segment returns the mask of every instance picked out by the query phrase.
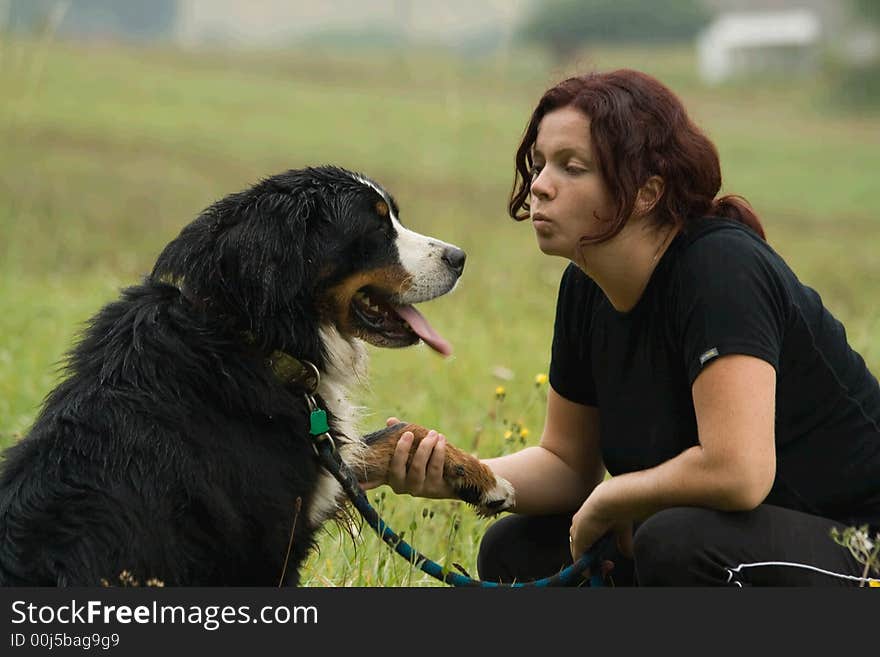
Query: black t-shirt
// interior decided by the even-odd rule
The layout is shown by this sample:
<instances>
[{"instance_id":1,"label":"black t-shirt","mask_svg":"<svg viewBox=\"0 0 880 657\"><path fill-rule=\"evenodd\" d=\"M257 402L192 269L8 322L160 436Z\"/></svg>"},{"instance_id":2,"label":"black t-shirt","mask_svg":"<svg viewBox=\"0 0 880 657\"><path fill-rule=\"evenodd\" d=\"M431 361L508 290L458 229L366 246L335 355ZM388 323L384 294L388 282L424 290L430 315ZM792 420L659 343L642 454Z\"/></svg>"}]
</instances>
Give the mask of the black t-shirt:
<instances>
[{"instance_id":1,"label":"black t-shirt","mask_svg":"<svg viewBox=\"0 0 880 657\"><path fill-rule=\"evenodd\" d=\"M602 457L611 475L654 467L698 443L691 387L704 366L724 354L746 354L769 362L776 371L776 479L766 502L853 524L880 527L880 387L860 355L849 347L843 325L832 316L814 290L802 284L782 259L763 239L742 224L727 219L707 218L694 221L675 237L654 271L638 304L626 314L616 311L596 283L572 264L565 271L560 285L549 378L554 390L571 401L599 408Z\"/></svg>"}]
</instances>

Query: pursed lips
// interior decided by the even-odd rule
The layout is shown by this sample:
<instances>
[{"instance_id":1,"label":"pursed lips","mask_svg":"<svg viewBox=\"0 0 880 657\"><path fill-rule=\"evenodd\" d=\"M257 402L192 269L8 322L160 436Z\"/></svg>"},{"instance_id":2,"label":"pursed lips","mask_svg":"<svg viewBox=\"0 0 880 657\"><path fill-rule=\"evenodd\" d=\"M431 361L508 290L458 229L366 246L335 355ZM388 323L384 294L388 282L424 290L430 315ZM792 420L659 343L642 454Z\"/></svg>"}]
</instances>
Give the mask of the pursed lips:
<instances>
[{"instance_id":1,"label":"pursed lips","mask_svg":"<svg viewBox=\"0 0 880 657\"><path fill-rule=\"evenodd\" d=\"M544 214L540 212L536 212L531 214L531 219L533 223L549 223L551 219Z\"/></svg>"}]
</instances>

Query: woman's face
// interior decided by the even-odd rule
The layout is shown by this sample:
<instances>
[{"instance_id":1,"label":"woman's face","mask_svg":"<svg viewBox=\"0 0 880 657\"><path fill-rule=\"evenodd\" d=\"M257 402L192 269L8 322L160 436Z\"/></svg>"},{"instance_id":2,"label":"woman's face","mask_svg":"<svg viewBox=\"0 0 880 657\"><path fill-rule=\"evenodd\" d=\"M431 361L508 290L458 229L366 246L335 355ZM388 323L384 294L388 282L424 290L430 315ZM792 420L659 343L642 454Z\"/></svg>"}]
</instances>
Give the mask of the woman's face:
<instances>
[{"instance_id":1,"label":"woman's face","mask_svg":"<svg viewBox=\"0 0 880 657\"><path fill-rule=\"evenodd\" d=\"M532 153L534 166L530 190L530 215L540 249L546 254L565 257L576 262L580 259L578 244L581 237L601 231L599 218L607 221L614 217L613 205L592 154L589 118L575 107L566 106L547 113L541 120Z\"/></svg>"}]
</instances>

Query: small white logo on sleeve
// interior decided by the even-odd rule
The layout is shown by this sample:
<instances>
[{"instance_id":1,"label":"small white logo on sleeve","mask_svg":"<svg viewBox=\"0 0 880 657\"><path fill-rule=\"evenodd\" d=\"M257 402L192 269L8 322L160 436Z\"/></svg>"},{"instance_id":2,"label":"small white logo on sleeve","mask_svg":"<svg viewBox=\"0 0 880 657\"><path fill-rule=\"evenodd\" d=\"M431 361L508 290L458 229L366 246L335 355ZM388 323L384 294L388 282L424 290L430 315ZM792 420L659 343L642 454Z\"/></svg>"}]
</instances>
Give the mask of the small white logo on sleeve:
<instances>
[{"instance_id":1,"label":"small white logo on sleeve","mask_svg":"<svg viewBox=\"0 0 880 657\"><path fill-rule=\"evenodd\" d=\"M702 366L709 360L719 355L719 352L717 348L711 348L702 354L699 359Z\"/></svg>"}]
</instances>

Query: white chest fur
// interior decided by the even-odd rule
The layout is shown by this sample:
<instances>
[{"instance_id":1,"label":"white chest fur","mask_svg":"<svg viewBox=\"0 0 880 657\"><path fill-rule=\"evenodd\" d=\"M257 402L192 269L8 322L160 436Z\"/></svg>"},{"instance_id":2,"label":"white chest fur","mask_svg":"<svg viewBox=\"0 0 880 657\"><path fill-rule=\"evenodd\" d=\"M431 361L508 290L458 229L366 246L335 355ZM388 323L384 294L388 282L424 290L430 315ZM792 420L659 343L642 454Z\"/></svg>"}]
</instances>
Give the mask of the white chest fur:
<instances>
[{"instance_id":1,"label":"white chest fur","mask_svg":"<svg viewBox=\"0 0 880 657\"><path fill-rule=\"evenodd\" d=\"M334 326L325 326L319 331L328 356L318 389L318 393L326 405L326 409L334 418L331 432L341 456L350 467L356 468L365 445L361 442L358 424L363 408L354 404L350 397L351 390L365 384L368 357L364 344L359 340L350 341L342 337ZM308 516L309 525L316 527L333 515L338 507L343 493L341 487L331 474L322 470Z\"/></svg>"}]
</instances>

